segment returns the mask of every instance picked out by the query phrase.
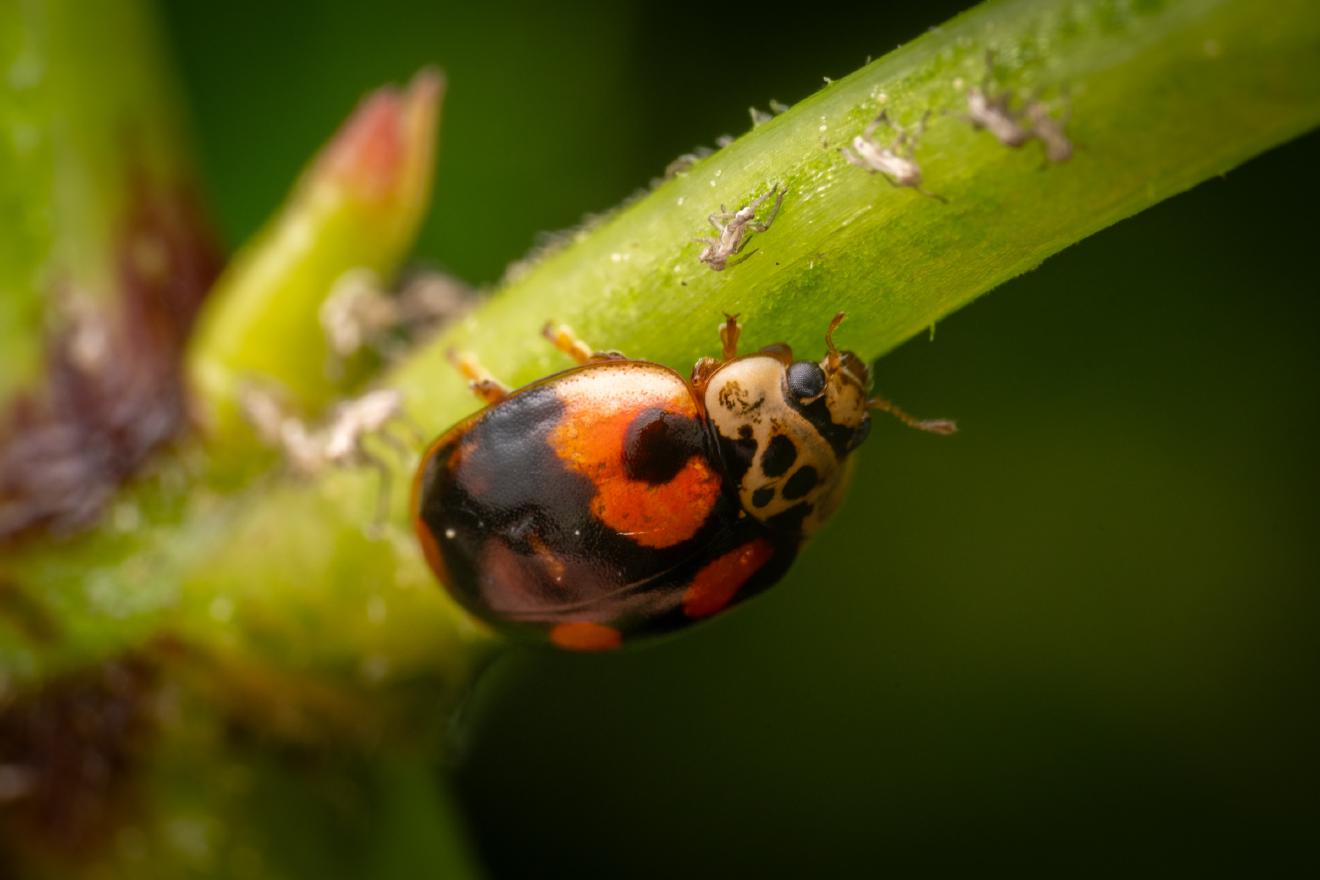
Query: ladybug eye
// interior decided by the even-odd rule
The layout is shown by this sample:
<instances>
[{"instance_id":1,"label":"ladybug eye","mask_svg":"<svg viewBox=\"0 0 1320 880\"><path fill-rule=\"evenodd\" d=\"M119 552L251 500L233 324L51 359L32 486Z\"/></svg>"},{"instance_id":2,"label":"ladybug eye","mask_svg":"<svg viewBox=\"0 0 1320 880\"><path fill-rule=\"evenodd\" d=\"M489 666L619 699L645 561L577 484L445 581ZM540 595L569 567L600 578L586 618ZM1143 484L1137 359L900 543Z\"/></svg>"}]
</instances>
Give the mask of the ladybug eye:
<instances>
[{"instance_id":1,"label":"ladybug eye","mask_svg":"<svg viewBox=\"0 0 1320 880\"><path fill-rule=\"evenodd\" d=\"M826 382L826 376L824 371L818 364L808 361L800 361L794 363L788 368L787 381L790 394L799 399L812 399L818 397L824 390Z\"/></svg>"}]
</instances>

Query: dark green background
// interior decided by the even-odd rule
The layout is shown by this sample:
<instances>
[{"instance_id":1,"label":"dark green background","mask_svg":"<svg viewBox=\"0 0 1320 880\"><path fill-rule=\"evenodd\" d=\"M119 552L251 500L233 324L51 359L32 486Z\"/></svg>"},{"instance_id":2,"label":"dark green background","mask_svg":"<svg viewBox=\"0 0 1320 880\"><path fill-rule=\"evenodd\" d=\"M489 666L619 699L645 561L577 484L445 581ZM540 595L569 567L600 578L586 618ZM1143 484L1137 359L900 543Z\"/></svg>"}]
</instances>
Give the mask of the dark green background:
<instances>
[{"instance_id":1,"label":"dark green background","mask_svg":"<svg viewBox=\"0 0 1320 880\"><path fill-rule=\"evenodd\" d=\"M1317 450L1318 138L1313 135L1089 240L941 324L934 342L916 339L878 365L879 387L920 414L958 416L964 432L948 441L882 425L868 444L848 508L811 546L783 586L744 610L652 648L597 658L513 649L483 679L457 735L456 774L480 857L493 873L833 872L864 866L885 872L951 864L1067 873L1314 859L1317 810ZM958 4L813 4L785 14L752 3L679 6L385 2L232 2L166 6L219 221L229 242L241 242L280 199L296 171L366 89L435 62L450 74L436 197L416 258L484 284L546 232L617 203L694 145L747 128L747 106L795 100L954 13Z\"/></svg>"}]
</instances>

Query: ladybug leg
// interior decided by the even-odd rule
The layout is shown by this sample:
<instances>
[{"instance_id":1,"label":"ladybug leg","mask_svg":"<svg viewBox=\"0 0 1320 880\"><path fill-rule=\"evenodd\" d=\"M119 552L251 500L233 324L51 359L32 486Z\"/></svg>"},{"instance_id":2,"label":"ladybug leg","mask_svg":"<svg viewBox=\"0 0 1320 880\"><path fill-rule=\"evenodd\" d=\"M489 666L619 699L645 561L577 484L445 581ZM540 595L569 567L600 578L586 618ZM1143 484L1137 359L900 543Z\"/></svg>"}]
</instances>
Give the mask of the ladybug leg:
<instances>
[{"instance_id":1,"label":"ladybug leg","mask_svg":"<svg viewBox=\"0 0 1320 880\"><path fill-rule=\"evenodd\" d=\"M948 419L933 419L925 420L914 417L897 405L886 399L878 396L867 400L868 409L878 410L889 414L908 427L928 432L944 435L950 435L957 431L956 423Z\"/></svg>"},{"instance_id":2,"label":"ladybug leg","mask_svg":"<svg viewBox=\"0 0 1320 880\"><path fill-rule=\"evenodd\" d=\"M571 328L566 325L550 321L542 327L542 335L552 343L557 349L570 357L580 364L586 364L593 361L626 359L624 355L617 351L595 351L577 336Z\"/></svg>"},{"instance_id":3,"label":"ladybug leg","mask_svg":"<svg viewBox=\"0 0 1320 880\"><path fill-rule=\"evenodd\" d=\"M471 353L460 353L450 350L449 359L469 383L470 390L488 404L496 403L505 398L510 390L507 386L495 379Z\"/></svg>"},{"instance_id":4,"label":"ladybug leg","mask_svg":"<svg viewBox=\"0 0 1320 880\"><path fill-rule=\"evenodd\" d=\"M721 338L723 359L728 362L737 356L738 343L741 333L741 328L737 321L738 315L725 313L725 320L720 326L719 334Z\"/></svg>"},{"instance_id":5,"label":"ladybug leg","mask_svg":"<svg viewBox=\"0 0 1320 880\"><path fill-rule=\"evenodd\" d=\"M722 358L702 357L694 365L691 375L691 382L694 386L702 387L712 374L725 363L736 357L741 328L737 321L737 315L725 313L725 321L720 324L719 333L722 345Z\"/></svg>"},{"instance_id":6,"label":"ladybug leg","mask_svg":"<svg viewBox=\"0 0 1320 880\"><path fill-rule=\"evenodd\" d=\"M833 340L833 333L846 317L846 313L839 311L832 319L827 329L825 336L827 351L827 357L825 365L827 373L832 374L837 371L841 362L841 355ZM877 396L876 400L881 400Z\"/></svg>"}]
</instances>

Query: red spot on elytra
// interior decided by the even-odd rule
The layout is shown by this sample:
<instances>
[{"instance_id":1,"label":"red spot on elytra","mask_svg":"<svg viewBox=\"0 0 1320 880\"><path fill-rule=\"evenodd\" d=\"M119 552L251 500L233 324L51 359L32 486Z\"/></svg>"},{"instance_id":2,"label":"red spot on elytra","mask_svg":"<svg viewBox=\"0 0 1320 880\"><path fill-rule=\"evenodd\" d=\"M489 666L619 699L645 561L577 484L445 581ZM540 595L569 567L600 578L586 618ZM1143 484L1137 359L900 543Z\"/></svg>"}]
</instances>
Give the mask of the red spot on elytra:
<instances>
[{"instance_id":1,"label":"red spot on elytra","mask_svg":"<svg viewBox=\"0 0 1320 880\"><path fill-rule=\"evenodd\" d=\"M602 651L615 649L622 644L621 632L613 627L591 622L582 621L559 624L551 629L550 636L552 643L563 649L579 651Z\"/></svg>"},{"instance_id":2,"label":"red spot on elytra","mask_svg":"<svg viewBox=\"0 0 1320 880\"><path fill-rule=\"evenodd\" d=\"M647 548L667 548L689 540L702 526L719 499L722 488L721 478L702 457L693 454L667 482L655 484L629 476L627 462L629 429L640 414L656 408L681 419L697 419L697 405L686 385L675 375L660 368L619 364L610 369L581 372L560 380L556 387L566 411L549 438L551 446L568 468L590 480L596 492L590 502L592 514L605 525Z\"/></svg>"},{"instance_id":3,"label":"red spot on elytra","mask_svg":"<svg viewBox=\"0 0 1320 880\"><path fill-rule=\"evenodd\" d=\"M700 618L710 616L722 610L730 603L737 592L773 555L773 547L766 539L756 539L717 558L699 570L684 595L684 612L690 618Z\"/></svg>"}]
</instances>

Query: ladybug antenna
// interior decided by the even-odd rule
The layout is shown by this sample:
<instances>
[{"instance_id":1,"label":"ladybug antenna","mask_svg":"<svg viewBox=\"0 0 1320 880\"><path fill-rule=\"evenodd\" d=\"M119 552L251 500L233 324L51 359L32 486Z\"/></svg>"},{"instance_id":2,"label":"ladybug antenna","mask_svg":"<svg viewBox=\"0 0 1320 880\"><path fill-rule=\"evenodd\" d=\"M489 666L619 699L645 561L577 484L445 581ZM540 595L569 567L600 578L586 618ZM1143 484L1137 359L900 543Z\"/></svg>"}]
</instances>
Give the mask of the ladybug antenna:
<instances>
[{"instance_id":1,"label":"ladybug antenna","mask_svg":"<svg viewBox=\"0 0 1320 880\"><path fill-rule=\"evenodd\" d=\"M900 422L910 428L940 435L950 435L957 432L957 425L953 420L945 419L920 419L911 415L894 403L882 397L877 396L867 400L867 408L888 413Z\"/></svg>"},{"instance_id":2,"label":"ladybug antenna","mask_svg":"<svg viewBox=\"0 0 1320 880\"><path fill-rule=\"evenodd\" d=\"M839 369L841 361L841 355L833 340L833 333L846 317L845 313L841 311L834 316L827 329L825 337L827 347L826 372L831 375Z\"/></svg>"}]
</instances>

